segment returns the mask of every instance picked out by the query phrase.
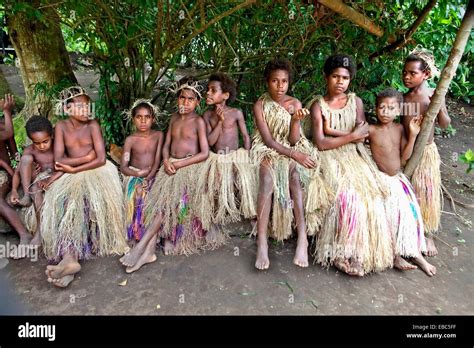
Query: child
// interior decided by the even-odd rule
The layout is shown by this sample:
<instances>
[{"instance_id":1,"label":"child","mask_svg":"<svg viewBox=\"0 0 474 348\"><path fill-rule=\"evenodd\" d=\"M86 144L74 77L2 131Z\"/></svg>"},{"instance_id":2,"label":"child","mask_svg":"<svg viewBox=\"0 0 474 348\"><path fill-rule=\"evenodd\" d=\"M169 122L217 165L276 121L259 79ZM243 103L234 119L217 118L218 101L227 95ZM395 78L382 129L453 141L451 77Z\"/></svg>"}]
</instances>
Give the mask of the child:
<instances>
[{"instance_id":1,"label":"child","mask_svg":"<svg viewBox=\"0 0 474 348\"><path fill-rule=\"evenodd\" d=\"M403 99L401 93L391 88L382 91L377 97L376 112L379 124L369 126L369 139L372 155L379 169L387 175L383 176L390 187L391 193L387 201L387 207L395 252L394 267L403 270L417 268L403 259L403 257L409 258L420 267L429 276L433 276L436 272L436 268L424 259L421 252L426 250L421 212L411 185L407 178L401 173L401 168L411 155L416 137L420 130L420 118L412 118L409 126L410 131L407 139L402 125L393 123L395 117L399 116Z\"/></svg>"},{"instance_id":2,"label":"child","mask_svg":"<svg viewBox=\"0 0 474 348\"><path fill-rule=\"evenodd\" d=\"M120 169L122 173L126 176L124 183L124 191L127 237L128 241L134 241L138 242L143 236L144 232L143 211L145 199L152 184L161 161L161 153L163 142L163 133L151 129L152 125L158 114L157 107L148 100L142 99L138 99L126 114L126 118L133 120L136 132L126 138L124 145Z\"/></svg>"},{"instance_id":3,"label":"child","mask_svg":"<svg viewBox=\"0 0 474 348\"><path fill-rule=\"evenodd\" d=\"M3 111L5 122L3 129L0 133L0 216L8 222L19 235L20 238L19 247L12 251L9 256L16 259L26 257L27 246L30 242L32 237L25 227L16 211L7 203L6 198L11 186L11 178L13 175L13 170L11 166L12 155L16 153L16 145L14 141L13 132L12 111L15 105L13 95L7 94L4 99L0 99L0 107Z\"/></svg>"},{"instance_id":4,"label":"child","mask_svg":"<svg viewBox=\"0 0 474 348\"><path fill-rule=\"evenodd\" d=\"M435 256L438 252L434 243L433 234L437 232L439 228L442 202L442 195L440 165L441 162L437 147L434 141L434 125L433 123L430 136L426 145L420 162L412 175L411 180L420 205L424 223L427 246L426 256ZM427 80L431 78L439 73L435 65L433 56L429 53L423 50L416 49L406 59L402 74L404 84L409 90L404 96L404 101L406 106L403 111L402 123L407 133L409 132L409 128L410 122L413 117L422 117L427 110L430 103L430 99L434 93L434 89L428 87ZM446 128L450 123L450 119L444 102L436 119L440 128Z\"/></svg>"},{"instance_id":5,"label":"child","mask_svg":"<svg viewBox=\"0 0 474 348\"><path fill-rule=\"evenodd\" d=\"M13 179L10 201L12 204L26 206L31 200L30 195L33 195L34 211L36 215L36 231L30 245L35 246L40 246L41 242L40 225L40 216L44 195L44 191L56 180L64 173L60 171L54 171L53 133L53 128L51 123L47 118L40 116L32 116L25 125L27 136L32 140L32 144L25 148L17 170ZM23 198L19 200L18 189L20 182L20 177L24 194ZM34 163L40 166L40 172L37 176L34 171Z\"/></svg>"},{"instance_id":6,"label":"child","mask_svg":"<svg viewBox=\"0 0 474 348\"><path fill-rule=\"evenodd\" d=\"M156 181L159 185L153 185L148 195L144 210L146 231L142 239L131 251L120 260L126 268L127 273L136 271L143 265L156 260L155 247L158 234L165 240L165 254L188 254L197 253L200 249L218 247L224 243L225 238L222 234L210 232L210 221L204 221L200 215L203 192L198 192L198 187L203 187L199 180L207 180L205 174L208 169L207 159L209 155L209 148L207 140L205 122L195 111L201 98L200 87L198 83L189 78L183 78L176 90L178 101L178 112L172 115L163 147L163 165L157 174Z\"/></svg>"},{"instance_id":7,"label":"child","mask_svg":"<svg viewBox=\"0 0 474 348\"><path fill-rule=\"evenodd\" d=\"M269 269L267 230L270 230L270 236L280 241L289 238L292 232L293 213L295 218L298 237L295 255L293 263L301 267L308 267L307 219L317 220L318 210L323 206L324 198L324 186L318 180L319 175L316 163L317 152L308 140L302 135L300 122L309 112L303 108L299 100L286 94L291 81L292 72L290 62L285 59L276 59L267 63L264 72L268 92L261 96L255 104L253 109L256 128L253 138L251 153L254 161L259 164L259 188L257 202L257 254L255 267L260 270ZM306 185L310 180L313 184L309 189L308 197L312 197L314 204L304 204L302 185ZM314 194L318 186L321 190L322 194ZM269 219L272 210L271 224Z\"/></svg>"},{"instance_id":8,"label":"child","mask_svg":"<svg viewBox=\"0 0 474 348\"><path fill-rule=\"evenodd\" d=\"M215 73L209 77L206 104L215 107L204 113L203 118L206 124L209 145L212 150L209 156L209 172L207 176L206 190L209 194L208 205L201 205L204 209L213 211L213 222L217 224L224 224L240 220L240 214L247 218L252 218L256 216L256 210L255 206L257 189L256 166L252 164L249 157L250 141L242 111L227 105L236 99L236 85L225 73ZM239 129L243 139L244 148L239 148Z\"/></svg>"},{"instance_id":9,"label":"child","mask_svg":"<svg viewBox=\"0 0 474 348\"><path fill-rule=\"evenodd\" d=\"M368 134L368 127L365 118L362 100L353 93L345 94L356 72L356 67L351 57L346 55L333 55L327 59L324 65L324 74L326 82L327 92L325 96L317 96L311 103L313 142L320 151L321 166L326 182L335 193L335 199L326 217L318 236L315 252L315 261L325 266L334 265L340 270L350 275L362 276L372 271L379 271L392 266L393 253L383 199L389 192L363 143ZM323 118L328 123L327 127L323 127Z\"/></svg>"},{"instance_id":10,"label":"child","mask_svg":"<svg viewBox=\"0 0 474 348\"><path fill-rule=\"evenodd\" d=\"M100 256L115 254L123 254L127 247L123 230L123 197L118 172L114 165L106 160L104 143L98 122L91 118L89 97L81 87L70 87L60 93L57 113L62 111L70 117L58 122L55 127L54 146L55 169L65 174L55 181L45 193L41 219L41 227L44 253L51 262L60 262L56 265L48 265L45 272L50 282L59 287L65 287L74 279L74 275L81 270L79 260L90 258L93 254Z\"/></svg>"}]
</instances>

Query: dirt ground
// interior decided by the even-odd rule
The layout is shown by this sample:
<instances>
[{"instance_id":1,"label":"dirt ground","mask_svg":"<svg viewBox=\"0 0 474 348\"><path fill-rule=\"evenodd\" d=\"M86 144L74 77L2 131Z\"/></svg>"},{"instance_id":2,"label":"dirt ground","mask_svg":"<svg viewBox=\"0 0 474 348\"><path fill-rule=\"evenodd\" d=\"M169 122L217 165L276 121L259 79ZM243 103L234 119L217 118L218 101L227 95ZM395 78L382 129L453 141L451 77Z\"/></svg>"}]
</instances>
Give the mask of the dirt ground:
<instances>
[{"instance_id":1,"label":"dirt ground","mask_svg":"<svg viewBox=\"0 0 474 348\"><path fill-rule=\"evenodd\" d=\"M419 270L404 272L392 270L359 278L349 277L333 268L325 269L312 263L308 269L301 269L291 264L296 241L272 245L270 252L271 268L263 273L253 267L256 251L255 240L245 236L252 228L248 221L228 226L233 236L227 245L217 250L191 256L165 256L160 253L157 262L145 266L135 274L126 274L117 257L102 258L85 262L75 281L66 289L59 289L49 284L44 273L46 261L42 256L36 263L26 259L17 261L0 259L0 273L5 276L9 287L28 314L61 315L149 315L180 314L217 315L221 314L248 315L264 314L277 315L379 315L392 314L415 315L453 315L474 314L473 292L474 241L471 210L456 205L456 210L460 217L455 216L449 200L445 200L442 218L442 228L436 242L440 255L429 259L438 269L437 275L431 279ZM472 205L474 201L474 173L465 174L466 164L453 161L454 156L474 147L474 107L450 101L448 105L453 127L458 130L453 138L437 138L442 160L443 183L455 199ZM11 67L0 66L12 90L21 96L22 88L18 73ZM87 88L97 83L97 75L80 71L78 79ZM14 234L0 234L0 245L8 242L15 243L19 240Z\"/></svg>"}]
</instances>

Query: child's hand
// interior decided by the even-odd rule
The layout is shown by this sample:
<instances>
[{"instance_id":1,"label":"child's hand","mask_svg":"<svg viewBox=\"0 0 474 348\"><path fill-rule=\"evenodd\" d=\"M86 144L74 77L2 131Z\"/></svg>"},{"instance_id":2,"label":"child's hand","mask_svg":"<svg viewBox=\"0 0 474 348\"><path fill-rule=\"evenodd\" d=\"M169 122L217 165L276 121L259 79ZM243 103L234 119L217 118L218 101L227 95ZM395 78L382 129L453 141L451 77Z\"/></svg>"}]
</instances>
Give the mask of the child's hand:
<instances>
[{"instance_id":1,"label":"child's hand","mask_svg":"<svg viewBox=\"0 0 474 348\"><path fill-rule=\"evenodd\" d=\"M13 96L10 94L5 94L5 98L4 99L0 99L0 106L3 110L4 112L8 112L11 114L12 111L15 105L15 101Z\"/></svg>"},{"instance_id":2,"label":"child's hand","mask_svg":"<svg viewBox=\"0 0 474 348\"><path fill-rule=\"evenodd\" d=\"M142 169L138 171L137 170L137 175L135 176L140 177L144 177L148 176L149 172L150 174L151 168L152 167L147 167L149 168Z\"/></svg>"},{"instance_id":3,"label":"child's hand","mask_svg":"<svg viewBox=\"0 0 474 348\"><path fill-rule=\"evenodd\" d=\"M165 160L163 165L164 165L165 172L169 175L174 175L176 173L176 169L172 163L168 160Z\"/></svg>"},{"instance_id":4,"label":"child's hand","mask_svg":"<svg viewBox=\"0 0 474 348\"><path fill-rule=\"evenodd\" d=\"M420 117L415 117L410 120L409 129L410 136L411 135L417 135L420 133L421 127L422 118Z\"/></svg>"},{"instance_id":5,"label":"child's hand","mask_svg":"<svg viewBox=\"0 0 474 348\"><path fill-rule=\"evenodd\" d=\"M363 121L358 124L357 124L352 133L356 138L355 140L357 141L362 140L369 136L369 125L364 121Z\"/></svg>"},{"instance_id":6,"label":"child's hand","mask_svg":"<svg viewBox=\"0 0 474 348\"><path fill-rule=\"evenodd\" d=\"M304 119L308 114L309 116L310 112L309 110L305 108L301 108L301 109L296 110L294 114L293 112L292 119L295 120L299 120L297 121Z\"/></svg>"},{"instance_id":7,"label":"child's hand","mask_svg":"<svg viewBox=\"0 0 474 348\"><path fill-rule=\"evenodd\" d=\"M224 108L221 106L217 106L216 109L216 113L219 119L219 120L223 122L224 120Z\"/></svg>"},{"instance_id":8,"label":"child's hand","mask_svg":"<svg viewBox=\"0 0 474 348\"><path fill-rule=\"evenodd\" d=\"M305 154L297 151L292 154L293 159L294 159L300 164L306 168L310 169L315 167L316 166L316 162L308 155Z\"/></svg>"},{"instance_id":9,"label":"child's hand","mask_svg":"<svg viewBox=\"0 0 474 348\"><path fill-rule=\"evenodd\" d=\"M64 164L59 162L55 162L55 170L65 172L63 173L68 173L72 174L76 172L76 169L73 167L69 165Z\"/></svg>"},{"instance_id":10,"label":"child's hand","mask_svg":"<svg viewBox=\"0 0 474 348\"><path fill-rule=\"evenodd\" d=\"M19 195L17 191L16 190L12 190L10 196L10 203L13 205L17 205L19 202Z\"/></svg>"}]
</instances>

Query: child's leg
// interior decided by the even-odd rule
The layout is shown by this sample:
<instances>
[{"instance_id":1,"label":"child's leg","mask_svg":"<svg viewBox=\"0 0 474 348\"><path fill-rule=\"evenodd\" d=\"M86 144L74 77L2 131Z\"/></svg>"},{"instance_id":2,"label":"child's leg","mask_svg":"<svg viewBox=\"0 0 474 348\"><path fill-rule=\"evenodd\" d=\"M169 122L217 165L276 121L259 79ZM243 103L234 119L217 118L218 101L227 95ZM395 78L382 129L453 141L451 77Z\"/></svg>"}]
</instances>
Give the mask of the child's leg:
<instances>
[{"instance_id":1,"label":"child's leg","mask_svg":"<svg viewBox=\"0 0 474 348\"><path fill-rule=\"evenodd\" d=\"M139 269L145 264L155 262L157 258L155 253L157 238L157 233L154 233L146 246L144 251L138 260L133 267L127 267L126 269L126 273L131 273L138 270Z\"/></svg>"},{"instance_id":2,"label":"child's leg","mask_svg":"<svg viewBox=\"0 0 474 348\"><path fill-rule=\"evenodd\" d=\"M293 202L293 210L296 222L297 232L298 235L297 246L293 263L301 267L308 267L308 244L304 214L303 195L301 186L299 173L298 173L294 164L290 165L290 195Z\"/></svg>"},{"instance_id":3,"label":"child's leg","mask_svg":"<svg viewBox=\"0 0 474 348\"><path fill-rule=\"evenodd\" d=\"M23 155L20 162L20 174L21 182L24 194L24 195L19 201L19 205L24 206L28 206L31 204L30 189L31 182L33 171L33 165L34 161L33 156L29 155Z\"/></svg>"},{"instance_id":4,"label":"child's leg","mask_svg":"<svg viewBox=\"0 0 474 348\"><path fill-rule=\"evenodd\" d=\"M410 270L417 269L417 266L412 264L408 262L402 257L399 255L395 255L394 260L394 268L401 270Z\"/></svg>"},{"instance_id":5,"label":"child's leg","mask_svg":"<svg viewBox=\"0 0 474 348\"><path fill-rule=\"evenodd\" d=\"M146 231L142 238L132 249L129 253L120 258L120 262L125 266L131 269L132 267L136 265L139 260L146 252L150 252L147 247L150 241L154 240L156 244L156 238L158 233L161 226L162 218L162 214L160 213L155 216L155 217L149 228ZM153 252L154 255L154 249Z\"/></svg>"},{"instance_id":6,"label":"child's leg","mask_svg":"<svg viewBox=\"0 0 474 348\"><path fill-rule=\"evenodd\" d=\"M51 265L47 266L45 272L48 277L48 281L56 286L60 287L64 287L68 286L70 282L74 279L74 275L80 271L81 267L78 261L77 255L72 253L66 253L61 261L58 265Z\"/></svg>"},{"instance_id":7,"label":"child's leg","mask_svg":"<svg viewBox=\"0 0 474 348\"><path fill-rule=\"evenodd\" d=\"M421 254L420 255L411 259L414 263L418 265L427 275L431 277L432 276L436 274L436 267L427 262Z\"/></svg>"},{"instance_id":8,"label":"child's leg","mask_svg":"<svg viewBox=\"0 0 474 348\"><path fill-rule=\"evenodd\" d=\"M41 244L41 228L40 230L41 222L41 208L43 203L44 193L36 184L33 184L31 190L34 192L33 197L33 202L35 210L37 224L35 234L30 244L33 246L35 246L39 247Z\"/></svg>"},{"instance_id":9,"label":"child's leg","mask_svg":"<svg viewBox=\"0 0 474 348\"><path fill-rule=\"evenodd\" d=\"M260 165L259 176L259 190L257 200L257 257L255 265L256 268L261 270L268 269L270 264L268 256L268 249L267 232L271 208L273 189L273 178L272 178L270 165L266 160Z\"/></svg>"},{"instance_id":10,"label":"child's leg","mask_svg":"<svg viewBox=\"0 0 474 348\"><path fill-rule=\"evenodd\" d=\"M6 202L5 198L10 188L10 180L4 184L0 186L0 216L6 220L13 228L19 235L20 239L20 245L28 245L32 237L31 236L26 229L16 211L10 206ZM21 258L25 257L25 248L19 248L16 253L12 253L10 256L13 258Z\"/></svg>"}]
</instances>

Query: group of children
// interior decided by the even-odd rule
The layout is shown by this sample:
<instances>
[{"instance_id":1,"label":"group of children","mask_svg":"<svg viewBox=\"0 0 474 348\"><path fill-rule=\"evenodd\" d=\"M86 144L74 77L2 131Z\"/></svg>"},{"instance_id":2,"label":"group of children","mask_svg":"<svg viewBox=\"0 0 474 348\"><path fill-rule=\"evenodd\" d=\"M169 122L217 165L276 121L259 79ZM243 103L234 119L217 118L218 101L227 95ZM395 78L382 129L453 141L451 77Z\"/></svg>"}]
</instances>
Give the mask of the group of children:
<instances>
[{"instance_id":1,"label":"group of children","mask_svg":"<svg viewBox=\"0 0 474 348\"><path fill-rule=\"evenodd\" d=\"M431 57L421 50L408 56L403 71L403 83L410 89L404 96L392 88L378 94L375 111L379 122L370 126L366 120L362 101L353 93L346 93L356 72L352 57L334 54L323 64L327 93L323 96L315 96L305 109L299 100L287 94L292 78L291 64L285 59L276 59L268 63L263 73L268 89L255 103L253 109L255 129L252 140L248 134L243 113L227 105L236 99L236 84L224 73L210 75L205 101L209 108L201 117L195 110L202 98L202 87L191 78L182 79L175 89L178 109L171 117L166 135L151 128L160 111L148 100L138 99L125 114L135 127L135 132L126 138L120 165L122 180L115 166L106 159L103 139L99 125L90 112L90 99L81 87L72 87L61 92L58 110L69 116L53 127L46 118L38 116L29 119L25 128L32 144L25 149L15 173L10 166L8 143L14 133L10 114L14 104L11 95L1 102L5 117L0 140L0 190L0 213L20 235L20 244L29 247L41 246L50 264L46 270L47 280L60 288L67 286L81 268L79 261L91 257L118 254L128 274L156 260L156 246L161 246L166 254L191 254L223 245L229 236L224 225L244 218L257 220L253 232L257 237L256 269L269 269L268 236L280 241L291 238L294 226L298 236L293 264L308 267L308 236L315 236L314 259L323 266L333 265L347 274L360 276L393 267L403 270L419 267L431 277L437 270L422 255L432 256L437 254L432 235L439 227L441 205L440 160L432 134L421 161L410 182L402 173L402 166L409 159L433 90L428 88L427 81L436 71ZM29 206L36 220L34 237L29 233L11 205ZM446 127L450 121L444 106L437 119L440 127ZM393 122L400 115L402 124ZM20 180L24 196L19 195ZM18 251L14 258L23 257Z\"/></svg>"}]
</instances>

